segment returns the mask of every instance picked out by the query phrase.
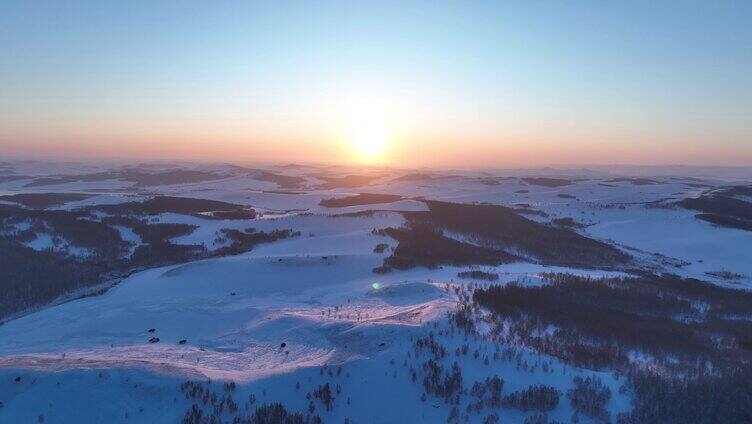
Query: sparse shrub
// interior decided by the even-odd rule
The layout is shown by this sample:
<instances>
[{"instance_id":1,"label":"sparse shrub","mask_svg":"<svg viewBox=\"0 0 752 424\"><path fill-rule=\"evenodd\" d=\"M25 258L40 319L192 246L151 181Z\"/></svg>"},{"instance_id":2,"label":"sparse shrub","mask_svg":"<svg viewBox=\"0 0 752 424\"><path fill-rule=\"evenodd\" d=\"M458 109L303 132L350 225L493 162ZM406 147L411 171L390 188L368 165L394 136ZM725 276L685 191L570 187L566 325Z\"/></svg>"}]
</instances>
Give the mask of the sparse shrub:
<instances>
[{"instance_id":1,"label":"sparse shrub","mask_svg":"<svg viewBox=\"0 0 752 424\"><path fill-rule=\"evenodd\" d=\"M525 418L524 424L548 424L548 419L546 414L535 414Z\"/></svg>"},{"instance_id":2,"label":"sparse shrub","mask_svg":"<svg viewBox=\"0 0 752 424\"><path fill-rule=\"evenodd\" d=\"M555 409L558 404L560 395L559 391L553 387L542 385L530 385L527 389L509 394L503 400L503 405L523 411L549 411Z\"/></svg>"},{"instance_id":3,"label":"sparse shrub","mask_svg":"<svg viewBox=\"0 0 752 424\"><path fill-rule=\"evenodd\" d=\"M499 279L499 275L496 273L480 271L481 270L474 270L470 271L466 271L460 272L456 275L461 278L491 281L496 281Z\"/></svg>"},{"instance_id":4,"label":"sparse shrub","mask_svg":"<svg viewBox=\"0 0 752 424\"><path fill-rule=\"evenodd\" d=\"M373 250L374 253L382 253L386 251L387 248L388 250L389 245L385 243L380 243L376 245Z\"/></svg>"},{"instance_id":5,"label":"sparse shrub","mask_svg":"<svg viewBox=\"0 0 752 424\"><path fill-rule=\"evenodd\" d=\"M605 407L606 404L611 397L611 391L600 379L594 376L588 377L584 379L578 376L573 379L575 386L573 389L568 390L567 395L573 408L578 412L580 412L589 417L595 419L605 422L609 421L609 414Z\"/></svg>"},{"instance_id":6,"label":"sparse shrub","mask_svg":"<svg viewBox=\"0 0 752 424\"><path fill-rule=\"evenodd\" d=\"M329 383L328 382L322 385L321 385L314 390L313 396L321 401L324 405L327 411L331 411L333 408L334 397L331 390Z\"/></svg>"},{"instance_id":7,"label":"sparse shrub","mask_svg":"<svg viewBox=\"0 0 752 424\"><path fill-rule=\"evenodd\" d=\"M492 413L494 414L490 414L485 417L484 416L483 424L499 424L499 418L497 413Z\"/></svg>"}]
</instances>

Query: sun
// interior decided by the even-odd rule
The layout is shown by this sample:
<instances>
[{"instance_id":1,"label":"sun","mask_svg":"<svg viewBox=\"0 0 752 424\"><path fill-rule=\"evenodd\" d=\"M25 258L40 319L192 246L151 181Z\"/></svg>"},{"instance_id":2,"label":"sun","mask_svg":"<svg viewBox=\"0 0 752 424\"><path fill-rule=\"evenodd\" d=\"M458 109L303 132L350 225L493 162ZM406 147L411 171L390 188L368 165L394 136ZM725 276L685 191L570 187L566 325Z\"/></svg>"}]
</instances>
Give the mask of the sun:
<instances>
[{"instance_id":1,"label":"sun","mask_svg":"<svg viewBox=\"0 0 752 424\"><path fill-rule=\"evenodd\" d=\"M354 87L344 91L334 102L332 108L335 112L340 140L349 161L370 165L379 165L391 161L392 150L397 144L401 127L396 113L399 109L399 103L394 99L372 88L364 87Z\"/></svg>"},{"instance_id":2,"label":"sun","mask_svg":"<svg viewBox=\"0 0 752 424\"><path fill-rule=\"evenodd\" d=\"M383 160L389 143L389 133L385 126L374 123L361 123L354 126L350 132L349 140L359 160L367 162L378 162Z\"/></svg>"}]
</instances>

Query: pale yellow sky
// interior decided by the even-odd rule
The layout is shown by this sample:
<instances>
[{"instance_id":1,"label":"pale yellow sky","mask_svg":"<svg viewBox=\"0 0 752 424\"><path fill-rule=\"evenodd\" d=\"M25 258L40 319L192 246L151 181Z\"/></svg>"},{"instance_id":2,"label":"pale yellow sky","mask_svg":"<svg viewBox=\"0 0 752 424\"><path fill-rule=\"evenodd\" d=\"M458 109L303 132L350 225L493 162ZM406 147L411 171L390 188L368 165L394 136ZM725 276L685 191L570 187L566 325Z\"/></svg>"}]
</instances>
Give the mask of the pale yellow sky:
<instances>
[{"instance_id":1,"label":"pale yellow sky","mask_svg":"<svg viewBox=\"0 0 752 424\"><path fill-rule=\"evenodd\" d=\"M520 167L553 164L651 164L752 165L752 31L743 11L751 6L698 2L677 7L661 3L642 9L630 3L590 2L578 8L555 2L542 9L528 2L451 2L428 8L421 2L334 2L298 4L244 2L220 7L181 7L174 3L130 2L90 2L72 8L53 1L41 8L33 2L10 2L0 14L0 158L16 157L238 161L268 163L305 162L347 163L362 162L407 167Z\"/></svg>"},{"instance_id":2,"label":"pale yellow sky","mask_svg":"<svg viewBox=\"0 0 752 424\"><path fill-rule=\"evenodd\" d=\"M23 144L0 141L0 156L7 158L32 158L78 160L88 159L165 160L177 160L258 163L288 163L293 162L349 164L355 163L374 164L401 167L444 167L479 168L544 166L554 164L570 165L585 164L646 164L747 165L752 163L752 151L718 143L710 153L704 148L688 144L680 148L647 139L637 144L612 138L601 141L585 141L563 137L538 137L529 139L524 136L472 137L451 136L447 140L438 136L425 139L408 139L397 137L388 140L383 150L366 156L344 136L309 140L299 135L274 135L252 139L241 137L230 139L216 137L213 142L210 135L161 138L154 134L102 134L87 140L81 137L71 141L62 137L46 140L28 137Z\"/></svg>"}]
</instances>

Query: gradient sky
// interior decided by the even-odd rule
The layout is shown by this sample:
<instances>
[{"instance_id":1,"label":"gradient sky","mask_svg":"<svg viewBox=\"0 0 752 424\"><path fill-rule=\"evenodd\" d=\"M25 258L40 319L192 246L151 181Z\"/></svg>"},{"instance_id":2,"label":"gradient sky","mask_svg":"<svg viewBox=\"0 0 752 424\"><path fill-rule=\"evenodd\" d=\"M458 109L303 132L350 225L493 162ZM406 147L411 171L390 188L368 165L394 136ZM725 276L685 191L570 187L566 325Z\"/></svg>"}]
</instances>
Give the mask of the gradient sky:
<instances>
[{"instance_id":1,"label":"gradient sky","mask_svg":"<svg viewBox=\"0 0 752 424\"><path fill-rule=\"evenodd\" d=\"M377 126L389 132L389 146L381 161L400 166L504 167L555 164L752 164L752 2L670 1L373 2L75 1L0 1L0 157L128 158L179 159L243 162L350 162L359 160L348 141L353 128Z\"/></svg>"}]
</instances>

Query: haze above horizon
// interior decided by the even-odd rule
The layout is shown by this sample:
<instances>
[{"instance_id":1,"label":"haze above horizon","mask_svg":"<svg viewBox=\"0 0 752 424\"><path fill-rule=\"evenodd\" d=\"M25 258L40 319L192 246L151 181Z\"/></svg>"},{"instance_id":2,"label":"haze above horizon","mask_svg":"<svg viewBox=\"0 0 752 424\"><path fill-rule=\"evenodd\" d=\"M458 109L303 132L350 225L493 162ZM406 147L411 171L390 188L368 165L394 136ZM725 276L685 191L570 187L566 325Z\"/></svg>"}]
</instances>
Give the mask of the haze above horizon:
<instances>
[{"instance_id":1,"label":"haze above horizon","mask_svg":"<svg viewBox=\"0 0 752 424\"><path fill-rule=\"evenodd\" d=\"M0 156L75 159L122 159L135 158L218 161L363 163L410 167L521 167L554 164L639 164L752 165L752 26L752 4L739 2L509 2L291 2L127 2L11 1L0 3Z\"/></svg>"}]
</instances>

